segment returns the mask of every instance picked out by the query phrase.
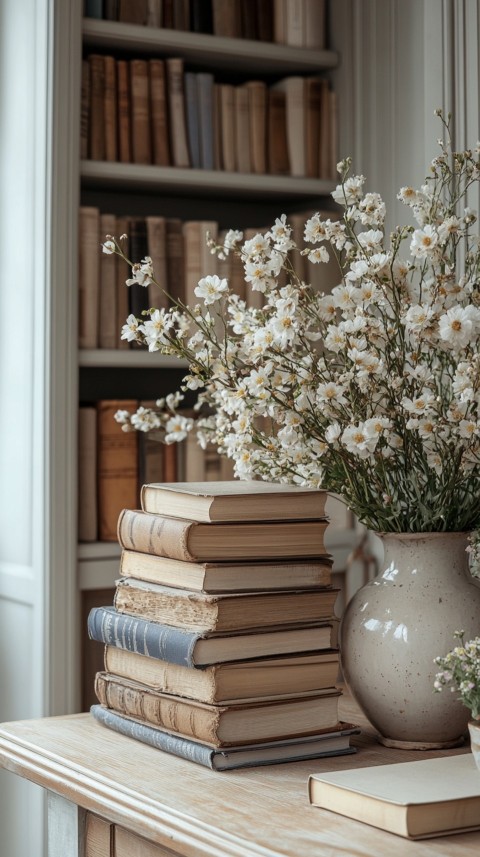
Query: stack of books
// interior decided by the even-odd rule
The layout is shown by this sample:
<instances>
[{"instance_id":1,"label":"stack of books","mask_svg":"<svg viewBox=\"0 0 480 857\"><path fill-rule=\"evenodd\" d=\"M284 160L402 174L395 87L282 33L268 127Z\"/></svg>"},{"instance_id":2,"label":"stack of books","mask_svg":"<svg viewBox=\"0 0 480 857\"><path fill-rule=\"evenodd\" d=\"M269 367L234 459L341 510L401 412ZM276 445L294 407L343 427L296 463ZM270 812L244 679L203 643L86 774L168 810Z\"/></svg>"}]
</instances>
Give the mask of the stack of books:
<instances>
[{"instance_id":1,"label":"stack of books","mask_svg":"<svg viewBox=\"0 0 480 857\"><path fill-rule=\"evenodd\" d=\"M351 752L350 737L355 727L339 722L337 619L333 613L337 591L331 584L331 560L324 547L326 493L272 483L231 481L204 483L155 483L142 486L142 510L122 510L118 525L118 539L123 550L113 607L93 608L88 621L90 637L105 644L105 671L97 673L95 691L100 704L92 707L92 716L108 727L166 751L219 770Z\"/></svg>"}]
</instances>

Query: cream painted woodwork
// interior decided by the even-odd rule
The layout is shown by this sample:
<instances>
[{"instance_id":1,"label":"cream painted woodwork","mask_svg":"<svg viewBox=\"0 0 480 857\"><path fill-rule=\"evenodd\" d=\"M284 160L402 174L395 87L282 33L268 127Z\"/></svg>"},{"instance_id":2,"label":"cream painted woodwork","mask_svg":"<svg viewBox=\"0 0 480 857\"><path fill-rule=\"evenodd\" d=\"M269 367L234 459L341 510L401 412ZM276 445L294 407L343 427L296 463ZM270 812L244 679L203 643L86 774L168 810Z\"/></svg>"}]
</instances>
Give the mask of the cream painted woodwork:
<instances>
[{"instance_id":1,"label":"cream painted woodwork","mask_svg":"<svg viewBox=\"0 0 480 857\"><path fill-rule=\"evenodd\" d=\"M154 857L322 857L414 857L477 857L480 846L480 832L468 833L414 843L336 814L308 805L307 784L309 773L341 770L361 766L390 763L456 753L460 751L426 752L390 750L378 744L371 730L347 697L341 701L341 717L363 723L364 732L356 739L358 754L219 773L177 758L110 731L93 720L89 714L4 724L0 729L0 766L45 787L49 793L49 857L84 857L85 810L113 823L112 852L119 857L142 855ZM141 836L151 844L143 850ZM106 857L98 847L95 857ZM113 845L118 838L118 851Z\"/></svg>"}]
</instances>

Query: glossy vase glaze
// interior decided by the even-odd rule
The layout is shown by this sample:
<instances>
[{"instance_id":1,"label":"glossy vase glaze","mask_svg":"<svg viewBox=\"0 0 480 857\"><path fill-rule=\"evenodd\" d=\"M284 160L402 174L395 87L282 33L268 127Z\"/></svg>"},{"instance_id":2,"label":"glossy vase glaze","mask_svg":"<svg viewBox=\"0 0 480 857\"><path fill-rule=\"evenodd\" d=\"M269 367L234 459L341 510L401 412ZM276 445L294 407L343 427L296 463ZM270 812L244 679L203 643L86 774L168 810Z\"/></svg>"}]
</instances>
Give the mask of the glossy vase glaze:
<instances>
[{"instance_id":1,"label":"glossy vase glaze","mask_svg":"<svg viewBox=\"0 0 480 857\"><path fill-rule=\"evenodd\" d=\"M446 654L455 644L453 633L464 629L466 640L480 633L480 587L469 574L466 550L467 536L462 533L424 533L420 534L386 534L381 536L384 547L384 572L357 592L347 606L340 628L341 658L345 680L354 697L386 745L418 749L454 746L460 743L467 728L469 712L448 689L434 694L433 683L438 668L433 661L436 656Z\"/></svg>"}]
</instances>

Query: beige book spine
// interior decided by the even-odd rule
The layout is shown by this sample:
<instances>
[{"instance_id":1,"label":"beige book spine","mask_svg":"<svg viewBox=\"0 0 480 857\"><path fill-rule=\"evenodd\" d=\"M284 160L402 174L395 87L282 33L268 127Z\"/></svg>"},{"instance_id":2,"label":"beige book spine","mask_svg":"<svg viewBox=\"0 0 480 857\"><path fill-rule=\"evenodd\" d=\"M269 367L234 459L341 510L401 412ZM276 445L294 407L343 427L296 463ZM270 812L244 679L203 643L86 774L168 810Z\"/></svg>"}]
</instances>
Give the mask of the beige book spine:
<instances>
[{"instance_id":1,"label":"beige book spine","mask_svg":"<svg viewBox=\"0 0 480 857\"><path fill-rule=\"evenodd\" d=\"M300 47L304 47L304 29L305 25L304 18L304 0L286 0L285 9L285 43L291 46Z\"/></svg>"},{"instance_id":2,"label":"beige book spine","mask_svg":"<svg viewBox=\"0 0 480 857\"><path fill-rule=\"evenodd\" d=\"M99 251L100 255L99 317L99 348L115 349L118 341L116 298L117 298L116 257ZM107 235L115 236L116 224L116 216L111 214L101 214L100 219L100 232L101 242L105 241Z\"/></svg>"},{"instance_id":3,"label":"beige book spine","mask_svg":"<svg viewBox=\"0 0 480 857\"><path fill-rule=\"evenodd\" d=\"M267 118L267 88L265 82L261 81L249 81L246 86L248 92L249 106L249 128L250 156L252 171L257 174L265 174L267 170L266 167L266 140Z\"/></svg>"},{"instance_id":4,"label":"beige book spine","mask_svg":"<svg viewBox=\"0 0 480 857\"><path fill-rule=\"evenodd\" d=\"M249 127L250 123L249 114L249 103L248 92L243 85L235 87L235 137L236 157L237 171L241 173L250 173L252 169L250 154L250 134Z\"/></svg>"},{"instance_id":5,"label":"beige book spine","mask_svg":"<svg viewBox=\"0 0 480 857\"><path fill-rule=\"evenodd\" d=\"M326 48L326 5L325 0L303 0L304 6L304 35L303 46L308 49L317 49L322 50Z\"/></svg>"},{"instance_id":6,"label":"beige book spine","mask_svg":"<svg viewBox=\"0 0 480 857\"><path fill-rule=\"evenodd\" d=\"M98 348L99 296L100 254L100 216L98 208L81 206L79 214L79 347L93 349Z\"/></svg>"},{"instance_id":7,"label":"beige book spine","mask_svg":"<svg viewBox=\"0 0 480 857\"><path fill-rule=\"evenodd\" d=\"M168 304L168 298L166 292L168 288L166 246L166 223L165 218L161 217L147 216L146 219L148 254L152 260L155 279L159 285L152 283L148 286L149 306L157 308L167 308Z\"/></svg>"},{"instance_id":8,"label":"beige book spine","mask_svg":"<svg viewBox=\"0 0 480 857\"><path fill-rule=\"evenodd\" d=\"M306 102L305 113L305 148L306 176L314 178L319 176L319 150L320 128L321 101L322 97L321 86L321 81L317 78L307 78L305 81L305 98Z\"/></svg>"},{"instance_id":9,"label":"beige book spine","mask_svg":"<svg viewBox=\"0 0 480 857\"><path fill-rule=\"evenodd\" d=\"M285 7L287 0L273 0L273 13L274 17L273 26L273 42L279 44L285 44Z\"/></svg>"},{"instance_id":10,"label":"beige book spine","mask_svg":"<svg viewBox=\"0 0 480 857\"><path fill-rule=\"evenodd\" d=\"M184 85L183 59L174 57L166 59L167 86L169 117L170 147L174 167L191 167L187 138Z\"/></svg>"},{"instance_id":11,"label":"beige book spine","mask_svg":"<svg viewBox=\"0 0 480 857\"><path fill-rule=\"evenodd\" d=\"M180 519L171 519L125 508L120 514L118 522L118 539L122 547L129 550L134 550L158 556L166 556L176 559L191 561L195 560L188 547L188 540L189 532L196 524Z\"/></svg>"},{"instance_id":12,"label":"beige book spine","mask_svg":"<svg viewBox=\"0 0 480 857\"><path fill-rule=\"evenodd\" d=\"M211 666L200 670L167 662L113 646L106 646L104 657L105 671L111 674L141 683L153 690L159 692L190 697L202 702L210 703L214 701L216 694L216 683L215 678L217 667Z\"/></svg>"},{"instance_id":13,"label":"beige book spine","mask_svg":"<svg viewBox=\"0 0 480 857\"><path fill-rule=\"evenodd\" d=\"M150 115L148 61L135 59L130 61L131 110L132 149L133 163L148 164L152 163Z\"/></svg>"},{"instance_id":14,"label":"beige book spine","mask_svg":"<svg viewBox=\"0 0 480 857\"><path fill-rule=\"evenodd\" d=\"M117 161L117 93L116 70L116 61L114 57L110 56L104 56L105 83L104 94L104 111L105 133L105 159L108 161Z\"/></svg>"},{"instance_id":15,"label":"beige book spine","mask_svg":"<svg viewBox=\"0 0 480 857\"><path fill-rule=\"evenodd\" d=\"M129 344L127 340L121 338L121 331L129 314L129 299L128 288L126 285L126 280L130 275L130 271L128 265L118 256L116 256L116 280L117 284L116 293L116 315L117 319L116 328L116 347L123 350L129 350ZM117 218L115 235L117 240L128 231L128 218ZM127 237L121 245L127 255L129 250Z\"/></svg>"},{"instance_id":16,"label":"beige book spine","mask_svg":"<svg viewBox=\"0 0 480 857\"><path fill-rule=\"evenodd\" d=\"M100 673L96 676L95 691L101 704L122 714L140 719L155 726L209 743L217 743L222 709L218 707L209 708L177 698L173 699L129 684L116 681L107 675Z\"/></svg>"},{"instance_id":17,"label":"beige book spine","mask_svg":"<svg viewBox=\"0 0 480 857\"><path fill-rule=\"evenodd\" d=\"M212 630L216 629L219 613L219 604L215 596L209 596L202 593L164 588L149 589L147 583L143 589L131 585L128 580L120 580L117 584L114 600L114 606L121 613L140 615L144 618L194 630Z\"/></svg>"}]
</instances>

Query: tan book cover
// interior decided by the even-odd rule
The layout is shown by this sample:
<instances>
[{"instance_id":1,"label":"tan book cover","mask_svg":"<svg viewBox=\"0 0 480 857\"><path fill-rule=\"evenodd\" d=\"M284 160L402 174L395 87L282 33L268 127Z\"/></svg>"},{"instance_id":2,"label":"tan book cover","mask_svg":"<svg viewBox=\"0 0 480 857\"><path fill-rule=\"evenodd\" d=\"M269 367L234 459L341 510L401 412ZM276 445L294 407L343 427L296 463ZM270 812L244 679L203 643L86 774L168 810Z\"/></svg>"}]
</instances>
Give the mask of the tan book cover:
<instances>
[{"instance_id":1,"label":"tan book cover","mask_svg":"<svg viewBox=\"0 0 480 857\"><path fill-rule=\"evenodd\" d=\"M287 0L273 0L273 42L279 44L285 44L285 29L286 25L285 18L285 9Z\"/></svg>"},{"instance_id":2,"label":"tan book cover","mask_svg":"<svg viewBox=\"0 0 480 857\"><path fill-rule=\"evenodd\" d=\"M168 297L166 293L168 290L166 222L165 217L147 216L146 219L148 254L152 260L155 279L159 285L152 283L148 286L148 290L149 306L157 308L167 308L168 304Z\"/></svg>"},{"instance_id":3,"label":"tan book cover","mask_svg":"<svg viewBox=\"0 0 480 857\"><path fill-rule=\"evenodd\" d=\"M331 572L332 562L328 556L318 560L292 561L232 562L209 562L199 563L182 561L124 549L121 556L119 572L122 577L131 577L149 582L175 587L210 593L299 589L331 586Z\"/></svg>"},{"instance_id":4,"label":"tan book cover","mask_svg":"<svg viewBox=\"0 0 480 857\"><path fill-rule=\"evenodd\" d=\"M235 142L237 171L241 173L248 173L252 172L252 168L250 152L250 134L249 101L248 92L244 86L240 85L235 87Z\"/></svg>"},{"instance_id":5,"label":"tan book cover","mask_svg":"<svg viewBox=\"0 0 480 857\"><path fill-rule=\"evenodd\" d=\"M332 121L330 92L329 85L327 80L321 80L321 101L320 120L319 143L319 178L327 180L331 178L331 148L332 134L331 125Z\"/></svg>"},{"instance_id":6,"label":"tan book cover","mask_svg":"<svg viewBox=\"0 0 480 857\"><path fill-rule=\"evenodd\" d=\"M260 700L281 696L285 698L328 688L334 688L338 678L339 656L335 651L319 652L269 659L259 659L212 665L200 670L149 657L114 646L106 646L104 664L105 671L116 676L140 683L155 691L185 697L212 704L225 704L237 701Z\"/></svg>"},{"instance_id":7,"label":"tan book cover","mask_svg":"<svg viewBox=\"0 0 480 857\"><path fill-rule=\"evenodd\" d=\"M207 244L207 234L216 239L218 232L218 224L214 221L184 221L183 226L185 277L185 300L190 307L200 302L195 293L199 280L207 275L216 273L217 260L209 251Z\"/></svg>"},{"instance_id":8,"label":"tan book cover","mask_svg":"<svg viewBox=\"0 0 480 857\"><path fill-rule=\"evenodd\" d=\"M99 248L100 260L99 315L99 348L116 349L120 333L117 327L117 259L115 255L102 253ZM116 226L116 217L112 214L100 214L100 228L101 242L105 241L107 235L115 236Z\"/></svg>"},{"instance_id":9,"label":"tan book cover","mask_svg":"<svg viewBox=\"0 0 480 857\"><path fill-rule=\"evenodd\" d=\"M220 113L221 139L221 159L222 169L229 171L235 171L237 168L237 163L235 139L235 89L233 85L229 84L219 84L219 91Z\"/></svg>"},{"instance_id":10,"label":"tan book cover","mask_svg":"<svg viewBox=\"0 0 480 857\"><path fill-rule=\"evenodd\" d=\"M118 148L118 160L123 163L128 163L132 161L131 124L130 72L127 60L117 60L117 126Z\"/></svg>"},{"instance_id":11,"label":"tan book cover","mask_svg":"<svg viewBox=\"0 0 480 857\"><path fill-rule=\"evenodd\" d=\"M105 159L108 161L118 161L117 142L117 91L116 68L116 61L114 57L110 56L104 56L105 79L104 100L105 140Z\"/></svg>"},{"instance_id":12,"label":"tan book cover","mask_svg":"<svg viewBox=\"0 0 480 857\"><path fill-rule=\"evenodd\" d=\"M99 298L100 276L100 214L98 208L90 206L81 206L79 213L79 308L79 348L94 349L98 347L99 335Z\"/></svg>"},{"instance_id":13,"label":"tan book cover","mask_svg":"<svg viewBox=\"0 0 480 857\"><path fill-rule=\"evenodd\" d=\"M163 466L164 478L175 482L178 477L178 446L175 442L171 444L165 444L163 447Z\"/></svg>"},{"instance_id":14,"label":"tan book cover","mask_svg":"<svg viewBox=\"0 0 480 857\"><path fill-rule=\"evenodd\" d=\"M338 711L339 691L327 689L292 699L281 699L224 706L207 704L184 698L171 696L143 688L140 684L102 672L96 675L95 691L101 704L121 714L133 717L176 734L192 737L210 745L219 746L289 738L316 733L322 729L328 729L339 726Z\"/></svg>"},{"instance_id":15,"label":"tan book cover","mask_svg":"<svg viewBox=\"0 0 480 857\"><path fill-rule=\"evenodd\" d=\"M148 64L150 81L150 104L152 139L152 163L162 166L167 166L171 164L168 124L166 84L165 62L160 59L150 59Z\"/></svg>"},{"instance_id":16,"label":"tan book cover","mask_svg":"<svg viewBox=\"0 0 480 857\"><path fill-rule=\"evenodd\" d=\"M89 145L89 157L93 160L105 160L105 69L104 58L102 55L92 54L88 56L90 85L90 107L89 112L90 122Z\"/></svg>"},{"instance_id":17,"label":"tan book cover","mask_svg":"<svg viewBox=\"0 0 480 857\"><path fill-rule=\"evenodd\" d=\"M298 76L290 76L274 84L274 88L286 93L286 128L290 171L291 175L301 177L306 175L305 142L305 109L306 105L305 90L305 78Z\"/></svg>"},{"instance_id":18,"label":"tan book cover","mask_svg":"<svg viewBox=\"0 0 480 857\"><path fill-rule=\"evenodd\" d=\"M260 480L256 481L241 480L205 482L198 480L189 480L172 484L164 483L143 485L141 493L142 510L148 512L206 522L242 521L317 520L324 518L327 493L324 491Z\"/></svg>"},{"instance_id":19,"label":"tan book cover","mask_svg":"<svg viewBox=\"0 0 480 857\"><path fill-rule=\"evenodd\" d=\"M325 0L303 0L304 10L304 30L303 47L310 49L324 50L327 47L326 42L326 5Z\"/></svg>"},{"instance_id":20,"label":"tan book cover","mask_svg":"<svg viewBox=\"0 0 480 857\"><path fill-rule=\"evenodd\" d=\"M178 301L185 304L185 270L184 249L183 228L181 220L177 218L166 218L166 257L168 292L173 302Z\"/></svg>"},{"instance_id":21,"label":"tan book cover","mask_svg":"<svg viewBox=\"0 0 480 857\"><path fill-rule=\"evenodd\" d=\"M341 814L410 839L420 839L480 829L480 777L471 752L453 756L360 768L312 775L309 781L309 797L312 804Z\"/></svg>"},{"instance_id":22,"label":"tan book cover","mask_svg":"<svg viewBox=\"0 0 480 857\"><path fill-rule=\"evenodd\" d=\"M127 340L121 339L121 331L129 314L129 299L128 288L125 283L130 276L130 271L129 267L119 256L115 256L116 262L116 280L117 284L116 293L116 315L117 319L116 330L116 347L125 350L129 350L129 345ZM115 235L118 241L121 236L128 234L128 218L122 217L117 217ZM121 244L127 255L129 250L128 239Z\"/></svg>"},{"instance_id":23,"label":"tan book cover","mask_svg":"<svg viewBox=\"0 0 480 857\"><path fill-rule=\"evenodd\" d=\"M289 591L206 594L200 592L169 587L132 578L122 578L117 581L114 603L115 609L120 612L184 629L202 632L232 632L242 630L298 625L303 622L316 622L330 618L333 614L338 590L333 588L325 588ZM223 529L229 525L220 525Z\"/></svg>"},{"instance_id":24,"label":"tan book cover","mask_svg":"<svg viewBox=\"0 0 480 857\"><path fill-rule=\"evenodd\" d=\"M319 177L319 158L320 126L322 99L322 83L320 79L315 77L307 77L305 80L305 97L306 101L305 112L305 151L306 173L307 177L315 178Z\"/></svg>"},{"instance_id":25,"label":"tan book cover","mask_svg":"<svg viewBox=\"0 0 480 857\"><path fill-rule=\"evenodd\" d=\"M170 149L173 165L179 167L191 167L187 136L184 84L184 63L181 57L170 57L165 60L167 79L167 90L169 123Z\"/></svg>"},{"instance_id":26,"label":"tan book cover","mask_svg":"<svg viewBox=\"0 0 480 857\"><path fill-rule=\"evenodd\" d=\"M151 126L150 121L150 105L148 61L138 59L134 59L129 62L130 72L131 118L132 158L134 163L143 164L152 164Z\"/></svg>"},{"instance_id":27,"label":"tan book cover","mask_svg":"<svg viewBox=\"0 0 480 857\"><path fill-rule=\"evenodd\" d=\"M285 44L295 47L304 47L305 21L305 0L285 0L284 12L285 24Z\"/></svg>"},{"instance_id":28,"label":"tan book cover","mask_svg":"<svg viewBox=\"0 0 480 857\"><path fill-rule=\"evenodd\" d=\"M248 93L249 125L250 157L252 172L258 174L264 175L267 171L267 162L266 158L267 148L267 87L265 82L252 80L245 84Z\"/></svg>"},{"instance_id":29,"label":"tan book cover","mask_svg":"<svg viewBox=\"0 0 480 857\"><path fill-rule=\"evenodd\" d=\"M96 483L97 467L97 419L95 407L79 407L78 430L78 540L82 542L93 542L97 540L97 487Z\"/></svg>"},{"instance_id":30,"label":"tan book cover","mask_svg":"<svg viewBox=\"0 0 480 857\"><path fill-rule=\"evenodd\" d=\"M268 111L267 116L268 128L267 132L268 150L268 172L274 174L288 174L290 169L287 140L286 117L286 96L284 92L270 88L268 92Z\"/></svg>"},{"instance_id":31,"label":"tan book cover","mask_svg":"<svg viewBox=\"0 0 480 857\"><path fill-rule=\"evenodd\" d=\"M120 511L126 506L135 506L138 498L138 438L136 432L124 432L114 418L115 412L120 409L135 410L138 402L132 400L100 400L97 404L98 456L98 495L99 539L103 541L117 541L117 524Z\"/></svg>"}]
</instances>

